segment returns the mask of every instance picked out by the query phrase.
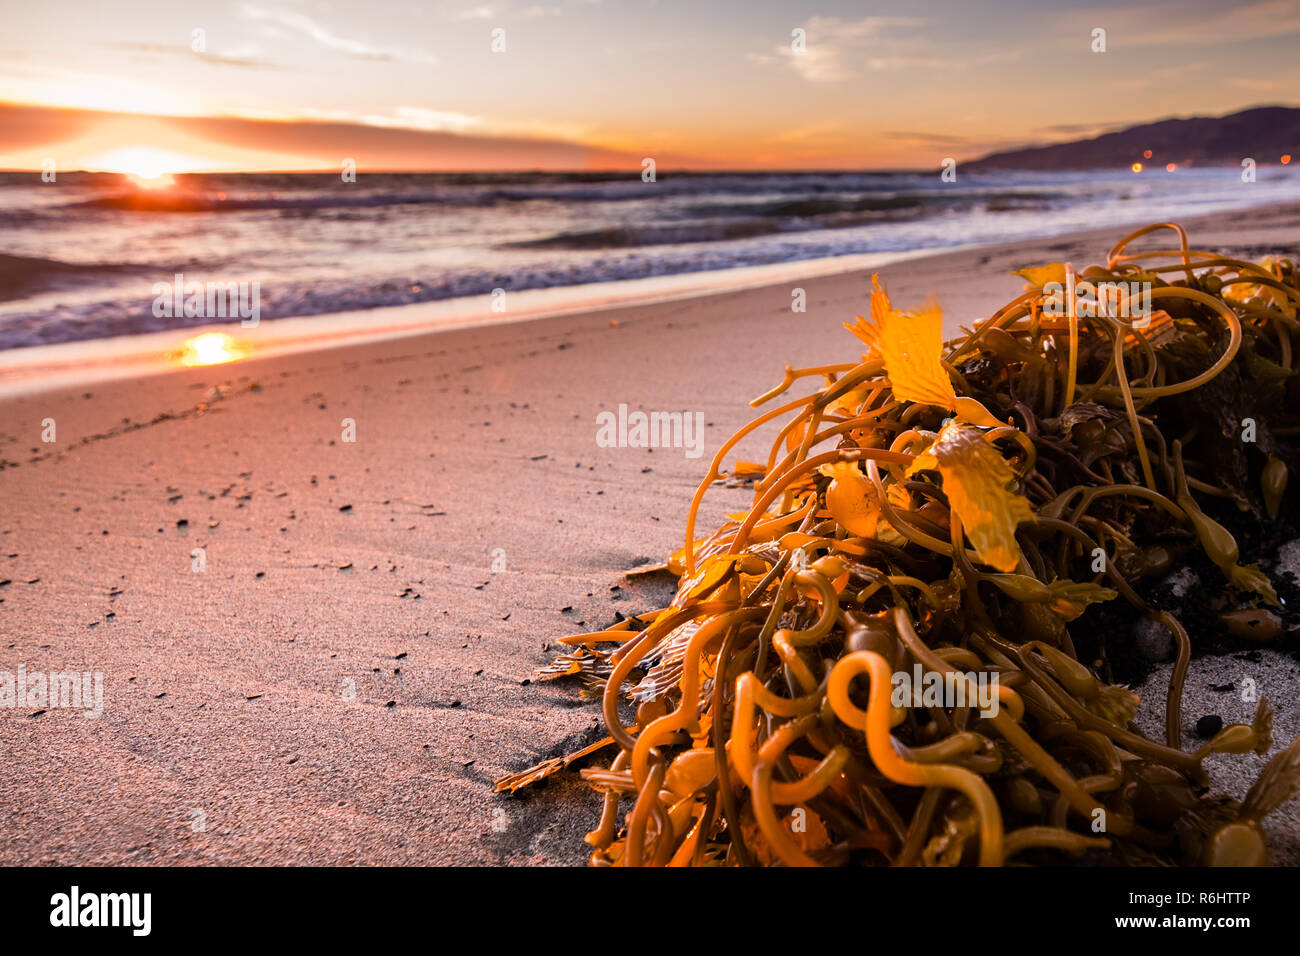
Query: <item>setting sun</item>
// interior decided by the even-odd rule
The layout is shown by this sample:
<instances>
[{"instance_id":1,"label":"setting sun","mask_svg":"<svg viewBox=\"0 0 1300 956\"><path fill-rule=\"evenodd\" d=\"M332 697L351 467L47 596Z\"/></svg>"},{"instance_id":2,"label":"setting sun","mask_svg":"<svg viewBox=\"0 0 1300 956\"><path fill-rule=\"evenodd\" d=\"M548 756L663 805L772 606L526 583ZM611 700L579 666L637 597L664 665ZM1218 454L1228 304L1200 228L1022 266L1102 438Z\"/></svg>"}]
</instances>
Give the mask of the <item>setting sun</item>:
<instances>
[{"instance_id":1,"label":"setting sun","mask_svg":"<svg viewBox=\"0 0 1300 956\"><path fill-rule=\"evenodd\" d=\"M130 181L141 189L149 190L162 189L172 186L175 182L174 178L169 174L166 173L150 177L134 174L127 174Z\"/></svg>"},{"instance_id":2,"label":"setting sun","mask_svg":"<svg viewBox=\"0 0 1300 956\"><path fill-rule=\"evenodd\" d=\"M201 169L207 164L196 157L148 147L124 147L95 157L87 161L86 168L104 171L122 173L132 177L138 184L152 188L172 183L170 174Z\"/></svg>"}]
</instances>

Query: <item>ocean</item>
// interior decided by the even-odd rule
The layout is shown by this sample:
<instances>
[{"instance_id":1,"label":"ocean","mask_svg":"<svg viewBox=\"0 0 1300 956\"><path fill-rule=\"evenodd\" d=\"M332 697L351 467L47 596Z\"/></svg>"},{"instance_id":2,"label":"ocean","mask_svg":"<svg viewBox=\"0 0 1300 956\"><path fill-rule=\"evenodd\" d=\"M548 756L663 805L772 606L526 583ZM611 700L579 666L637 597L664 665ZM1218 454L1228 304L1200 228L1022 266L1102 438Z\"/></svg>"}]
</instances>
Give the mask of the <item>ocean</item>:
<instances>
[{"instance_id":1,"label":"ocean","mask_svg":"<svg viewBox=\"0 0 1300 956\"><path fill-rule=\"evenodd\" d=\"M0 350L211 324L210 316L157 315L154 287L182 275L186 283L258 283L262 322L432 301L481 299L482 322L498 320L493 293L578 286L869 254L898 254L1050 236L1087 228L1184 217L1231 208L1300 200L1300 168L1263 168L1251 184L1234 168L1062 173L963 173L947 184L935 173L877 172L809 173L664 173L645 183L637 171L617 174L364 174L349 184L336 174L187 174L164 189L145 189L116 174L60 173L55 183L43 183L39 173L0 173Z\"/></svg>"}]
</instances>

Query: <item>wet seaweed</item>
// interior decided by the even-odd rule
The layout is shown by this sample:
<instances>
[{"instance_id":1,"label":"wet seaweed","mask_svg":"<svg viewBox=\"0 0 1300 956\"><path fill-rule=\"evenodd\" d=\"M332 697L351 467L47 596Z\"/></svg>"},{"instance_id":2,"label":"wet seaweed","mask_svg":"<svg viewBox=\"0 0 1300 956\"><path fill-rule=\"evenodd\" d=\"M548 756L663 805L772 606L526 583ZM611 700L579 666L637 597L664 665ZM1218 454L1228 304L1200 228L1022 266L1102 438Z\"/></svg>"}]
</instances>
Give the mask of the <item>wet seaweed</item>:
<instances>
[{"instance_id":1,"label":"wet seaweed","mask_svg":"<svg viewBox=\"0 0 1300 956\"><path fill-rule=\"evenodd\" d=\"M612 761L581 774L603 797L601 817L588 837L593 865L925 865L1059 863L1073 856L1124 864L1263 864L1270 860L1261 820L1300 788L1300 739L1274 755L1243 802L1211 794L1202 760L1211 753L1270 752L1272 707L1262 698L1252 723L1224 726L1193 750L1184 749L1181 699L1193 647L1178 605L1158 584L1172 569L1192 566L1202 577L1219 630L1259 643L1292 629L1295 581L1271 578L1255 561L1295 524L1299 380L1292 363L1300 285L1291 260L1248 261L1190 248L1182 227L1161 222L1124 237L1099 264L1078 271L1063 262L1020 271L1026 291L954 341L943 343L938 305L901 311L874 279L869 317L847 326L869 349L858 361L786 371L782 381L750 404L768 405L812 381L819 387L762 413L719 448L690 505L683 548L666 563L679 582L670 606L597 632L563 638L570 650L543 672L548 677L576 676L598 689L609 737L583 752L501 779L498 791L527 786L592 753L614 748ZM1132 724L1139 699L1115 674L1132 674L1127 623L1141 618L1170 633L1177 655L1165 697L1165 739L1147 739ZM703 538L694 537L700 505L711 486L753 484L754 504ZM733 447L762 427L778 429L767 460L721 471ZM1137 240L1167 235L1178 241L1135 252Z\"/></svg>"}]
</instances>

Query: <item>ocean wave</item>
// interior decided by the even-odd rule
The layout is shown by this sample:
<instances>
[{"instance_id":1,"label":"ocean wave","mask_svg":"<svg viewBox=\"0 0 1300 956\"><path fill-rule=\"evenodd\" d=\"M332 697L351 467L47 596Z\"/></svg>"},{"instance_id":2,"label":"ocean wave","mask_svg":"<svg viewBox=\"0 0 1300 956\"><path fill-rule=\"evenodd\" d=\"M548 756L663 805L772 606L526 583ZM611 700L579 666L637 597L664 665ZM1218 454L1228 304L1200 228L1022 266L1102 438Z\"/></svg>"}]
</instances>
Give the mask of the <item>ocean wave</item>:
<instances>
[{"instance_id":1,"label":"ocean wave","mask_svg":"<svg viewBox=\"0 0 1300 956\"><path fill-rule=\"evenodd\" d=\"M0 223L20 225L22 217L74 216L86 212L106 212L191 214L284 210L302 212L340 208L378 209L405 206L488 207L542 202L566 205L674 200L683 215L700 217L808 217L841 213L901 210L935 204L976 202L999 186L998 179L977 176L961 186L936 183L931 175L874 173L803 173L743 174L663 173L651 184L630 173L514 174L361 174L350 184L334 174L177 174L174 188L151 190L136 188L118 174L69 173L60 175L59 192L71 194L63 204L50 204L46 189L32 195L32 205L0 201ZM0 173L0 187L31 186L36 174ZM1040 193L1016 193L1016 198L1042 197ZM11 187L0 196L19 193Z\"/></svg>"},{"instance_id":2,"label":"ocean wave","mask_svg":"<svg viewBox=\"0 0 1300 956\"><path fill-rule=\"evenodd\" d=\"M480 197L461 197L438 194L405 193L379 194L367 193L358 195L316 193L300 196L264 195L255 194L230 196L224 193L196 193L161 190L156 192L136 191L98 197L62 207L65 211L75 213L78 209L109 210L148 213L210 213L276 210L325 210L335 208L367 208L408 205L447 204L491 204Z\"/></svg>"},{"instance_id":3,"label":"ocean wave","mask_svg":"<svg viewBox=\"0 0 1300 956\"><path fill-rule=\"evenodd\" d=\"M220 190L120 190L57 207L74 214L80 209L156 213L214 213L256 210L325 210L335 208L372 208L429 205L487 207L510 203L551 202L567 204L586 203L628 203L648 200L647 184L622 181L597 188L551 187L510 188L410 189L394 192L369 190L361 191L340 182L334 186L295 192L228 192ZM921 196L865 197L854 199L818 199L784 198L757 204L716 203L695 207L715 214L788 216L817 215L826 213L899 209L920 206L926 199ZM688 198L701 193L699 189L664 183L654 198Z\"/></svg>"},{"instance_id":4,"label":"ocean wave","mask_svg":"<svg viewBox=\"0 0 1300 956\"><path fill-rule=\"evenodd\" d=\"M53 259L0 253L0 302L18 300L48 291L78 285L92 285L108 279L143 272L140 267L123 264L81 264L65 262Z\"/></svg>"},{"instance_id":5,"label":"ocean wave","mask_svg":"<svg viewBox=\"0 0 1300 956\"><path fill-rule=\"evenodd\" d=\"M471 268L429 276L350 277L261 283L259 301L262 321L404 305L483 295L485 322L492 316L489 297L499 287L511 292L707 271L841 255L857 250L851 246L819 242L795 247L771 240L742 249L722 247L710 253L687 250L654 256L600 256L565 262L542 262L505 271L488 268ZM137 334L211 324L211 317L153 316L153 293L146 296L144 283L127 287L118 283L112 297L0 314L0 350L111 336Z\"/></svg>"},{"instance_id":6,"label":"ocean wave","mask_svg":"<svg viewBox=\"0 0 1300 956\"><path fill-rule=\"evenodd\" d=\"M208 318L153 317L153 284L174 278L260 282L260 316L269 320L483 295L485 323L493 320L486 298L496 289L519 291L801 261L1024 239L1104 226L1300 198L1300 178L1291 171L1263 175L1250 191L1221 170L1200 170L1146 179L1123 175L986 174L944 184L933 174L862 173L666 175L644 184L637 174L366 174L350 185L329 174L182 174L168 191L126 190L120 176L60 174L57 186L40 183L38 173L0 175L0 349L208 324ZM243 212L214 222L185 213Z\"/></svg>"},{"instance_id":7,"label":"ocean wave","mask_svg":"<svg viewBox=\"0 0 1300 956\"><path fill-rule=\"evenodd\" d=\"M884 196L874 195L850 197L782 198L763 202L694 204L685 207L690 213L702 216L758 216L800 218L810 218L845 212L883 212L919 208L936 200L933 195L905 194Z\"/></svg>"},{"instance_id":8,"label":"ocean wave","mask_svg":"<svg viewBox=\"0 0 1300 956\"><path fill-rule=\"evenodd\" d=\"M769 216L741 220L621 227L566 233L506 244L505 248L574 251L647 247L669 245L735 241L777 234L853 228L901 217L888 214L894 210L909 210L920 207L908 204L890 208L882 207L878 212L838 211L804 212L783 217ZM792 204L814 208L811 203ZM818 209L833 209L833 205Z\"/></svg>"},{"instance_id":9,"label":"ocean wave","mask_svg":"<svg viewBox=\"0 0 1300 956\"><path fill-rule=\"evenodd\" d=\"M1052 202L1039 192L988 192L970 190L939 196L912 193L893 195L780 199L742 203L685 204L678 213L683 217L699 216L702 220L612 227L563 233L504 244L504 248L579 251L734 241L778 234L844 229L908 220L942 212L957 212L979 209L989 213L1049 209Z\"/></svg>"}]
</instances>

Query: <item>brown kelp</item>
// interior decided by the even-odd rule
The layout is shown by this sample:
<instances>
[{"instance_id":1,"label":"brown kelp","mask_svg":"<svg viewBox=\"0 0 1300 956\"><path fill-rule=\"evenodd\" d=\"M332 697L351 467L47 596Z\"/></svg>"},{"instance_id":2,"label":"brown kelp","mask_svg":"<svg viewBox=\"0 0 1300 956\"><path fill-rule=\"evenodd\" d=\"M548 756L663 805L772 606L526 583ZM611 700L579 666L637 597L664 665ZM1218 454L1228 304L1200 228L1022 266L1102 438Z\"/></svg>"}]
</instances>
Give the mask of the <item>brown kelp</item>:
<instances>
[{"instance_id":1,"label":"brown kelp","mask_svg":"<svg viewBox=\"0 0 1300 956\"><path fill-rule=\"evenodd\" d=\"M1177 613L1143 598L1148 585L1194 557L1215 571L1225 628L1279 630L1293 612L1245 548L1293 517L1300 383L1292 365L1300 285L1290 260L1253 263L1190 248L1182 228L1163 222L1127 235L1100 264L1078 271L1060 262L1022 271L1026 292L945 346L938 306L899 311L876 280L867 317L847 327L869 347L860 361L786 371L782 382L750 404L772 403L805 379L821 387L761 414L720 447L689 508L684 547L666 565L680 579L669 607L562 641L571 648L543 676L577 676L600 688L608 739L497 783L512 792L596 751L616 750L608 766L581 771L603 798L603 812L588 839L595 865L935 865L1061 862L1067 853L1127 864L1260 864L1269 860L1260 820L1300 789L1300 739L1272 757L1243 803L1210 795L1204 757L1271 750L1271 708L1261 697L1252 723L1225 726L1195 750L1183 748L1181 704L1193 644ZM1137 694L1105 676L1130 633L1120 626L1099 642L1094 632L1101 615L1167 629L1176 647L1163 740L1148 739L1134 728ZM726 479L755 482L752 507L696 540L697 512L710 486ZM766 461L720 470L735 445L762 426L779 426ZM1130 253L1134 239L1167 235L1163 248Z\"/></svg>"}]
</instances>

